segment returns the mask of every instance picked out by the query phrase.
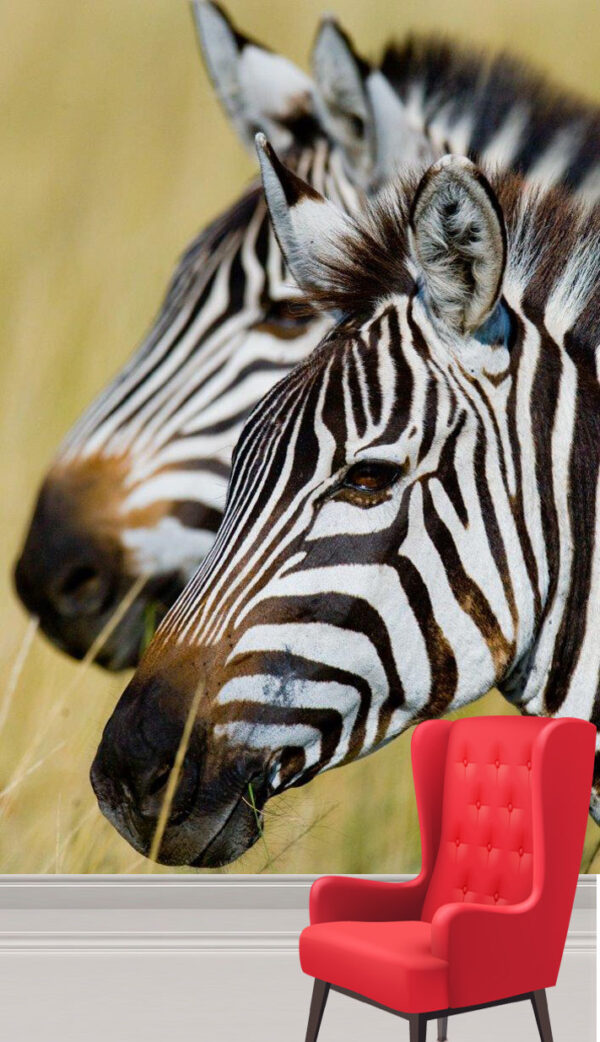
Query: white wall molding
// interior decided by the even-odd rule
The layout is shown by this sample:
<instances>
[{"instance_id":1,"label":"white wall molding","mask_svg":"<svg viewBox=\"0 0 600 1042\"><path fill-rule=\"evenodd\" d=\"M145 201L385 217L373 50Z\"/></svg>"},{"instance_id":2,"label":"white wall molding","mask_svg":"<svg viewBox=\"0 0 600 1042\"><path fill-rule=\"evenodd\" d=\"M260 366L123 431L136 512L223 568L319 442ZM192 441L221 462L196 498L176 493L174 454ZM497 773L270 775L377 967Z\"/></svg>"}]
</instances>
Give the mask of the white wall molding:
<instances>
[{"instance_id":1,"label":"white wall molding","mask_svg":"<svg viewBox=\"0 0 600 1042\"><path fill-rule=\"evenodd\" d=\"M230 931L102 931L98 930L78 931L22 931L0 932L0 953L11 952L63 952L67 953L84 952L145 952L149 953L172 952L179 954L186 952L233 952L237 953L297 951L299 931L248 931L244 930Z\"/></svg>"},{"instance_id":2,"label":"white wall molding","mask_svg":"<svg viewBox=\"0 0 600 1042\"><path fill-rule=\"evenodd\" d=\"M180 908L306 908L314 875L219 875L199 874L185 875L142 875L0 875L0 909L17 907L42 908ZM375 875L369 878L391 880L405 880L413 877L407 875Z\"/></svg>"},{"instance_id":3,"label":"white wall molding","mask_svg":"<svg viewBox=\"0 0 600 1042\"><path fill-rule=\"evenodd\" d=\"M0 953L33 952L95 953L103 952L152 953L219 952L242 953L297 952L299 931L239 931L196 932L153 932L53 931L44 932L24 931L8 932L0 934ZM594 931L570 931L565 946L565 953L596 954L596 940Z\"/></svg>"},{"instance_id":4,"label":"white wall molding","mask_svg":"<svg viewBox=\"0 0 600 1042\"><path fill-rule=\"evenodd\" d=\"M21 906L24 900L28 907L147 907L248 907L305 908L311 885L319 875L160 874L114 875L0 875L0 909ZM596 908L596 876L581 874L578 879L575 908ZM405 881L415 877L410 874L374 874L358 877L387 881Z\"/></svg>"},{"instance_id":5,"label":"white wall molding","mask_svg":"<svg viewBox=\"0 0 600 1042\"><path fill-rule=\"evenodd\" d=\"M231 952L296 952L299 932L307 922L308 895L314 876L145 876L0 876L0 953L29 952L99 953L104 952ZM566 952L593 955L596 949L596 876L580 876L566 948ZM407 876L379 876L371 878L402 880Z\"/></svg>"}]
</instances>

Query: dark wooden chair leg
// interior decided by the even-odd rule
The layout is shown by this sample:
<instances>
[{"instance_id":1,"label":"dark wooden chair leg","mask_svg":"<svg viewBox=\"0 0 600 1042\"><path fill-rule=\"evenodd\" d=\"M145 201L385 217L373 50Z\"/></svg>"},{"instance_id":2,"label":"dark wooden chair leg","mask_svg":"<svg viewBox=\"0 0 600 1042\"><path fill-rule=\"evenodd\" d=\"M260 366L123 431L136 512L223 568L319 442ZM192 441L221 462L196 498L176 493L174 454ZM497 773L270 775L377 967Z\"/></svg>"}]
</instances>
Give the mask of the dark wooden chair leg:
<instances>
[{"instance_id":1,"label":"dark wooden chair leg","mask_svg":"<svg viewBox=\"0 0 600 1042\"><path fill-rule=\"evenodd\" d=\"M306 1036L306 1042L316 1042L324 1011L330 987L328 983L315 979L309 1014Z\"/></svg>"},{"instance_id":2,"label":"dark wooden chair leg","mask_svg":"<svg viewBox=\"0 0 600 1042\"><path fill-rule=\"evenodd\" d=\"M438 1032L437 1036L438 1042L446 1042L447 1038L447 1034L448 1016L438 1018L437 1022Z\"/></svg>"},{"instance_id":3,"label":"dark wooden chair leg","mask_svg":"<svg viewBox=\"0 0 600 1042\"><path fill-rule=\"evenodd\" d=\"M533 993L531 999L535 1017L538 1028L540 1034L541 1042L553 1042L547 999L545 990L538 990Z\"/></svg>"},{"instance_id":4,"label":"dark wooden chair leg","mask_svg":"<svg viewBox=\"0 0 600 1042\"><path fill-rule=\"evenodd\" d=\"M409 1016L410 1032L410 1042L426 1042L426 1033L427 1021L424 1015L420 1014L412 1014Z\"/></svg>"}]
</instances>

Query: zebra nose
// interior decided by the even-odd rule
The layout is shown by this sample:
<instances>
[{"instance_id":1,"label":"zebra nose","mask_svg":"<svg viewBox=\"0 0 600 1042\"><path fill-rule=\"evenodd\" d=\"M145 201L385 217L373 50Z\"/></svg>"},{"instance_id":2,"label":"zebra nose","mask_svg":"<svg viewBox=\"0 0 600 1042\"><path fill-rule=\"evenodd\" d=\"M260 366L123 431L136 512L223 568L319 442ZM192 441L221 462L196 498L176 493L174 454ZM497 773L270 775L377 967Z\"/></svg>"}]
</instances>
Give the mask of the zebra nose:
<instances>
[{"instance_id":1,"label":"zebra nose","mask_svg":"<svg viewBox=\"0 0 600 1042\"><path fill-rule=\"evenodd\" d=\"M84 559L67 565L51 584L48 595L56 611L65 618L73 618L84 615L97 615L105 608L110 594L110 584L109 577L102 573L101 567L93 561Z\"/></svg>"},{"instance_id":2,"label":"zebra nose","mask_svg":"<svg viewBox=\"0 0 600 1042\"><path fill-rule=\"evenodd\" d=\"M206 755L207 737L205 725L195 717L188 731L186 725L195 703L182 692L171 686L170 680L153 677L145 684L134 678L122 696L106 726L91 769L91 782L103 814L143 853L149 850L165 800L168 808L167 825L171 829L186 822L196 807L202 771Z\"/></svg>"},{"instance_id":3,"label":"zebra nose","mask_svg":"<svg viewBox=\"0 0 600 1042\"><path fill-rule=\"evenodd\" d=\"M76 494L59 482L48 479L40 493L23 548L15 569L15 583L17 592L27 609L40 617L42 623L54 628L99 614L111 605L118 592L121 559L118 544L81 517L81 505Z\"/></svg>"}]
</instances>

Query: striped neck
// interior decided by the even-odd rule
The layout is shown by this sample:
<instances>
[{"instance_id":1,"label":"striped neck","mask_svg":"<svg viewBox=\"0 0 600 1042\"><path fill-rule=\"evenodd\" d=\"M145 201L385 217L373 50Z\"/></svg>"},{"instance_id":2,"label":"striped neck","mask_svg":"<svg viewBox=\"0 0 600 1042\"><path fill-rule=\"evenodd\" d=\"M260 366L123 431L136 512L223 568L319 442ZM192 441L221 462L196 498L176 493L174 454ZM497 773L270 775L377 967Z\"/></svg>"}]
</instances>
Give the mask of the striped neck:
<instances>
[{"instance_id":1,"label":"striped neck","mask_svg":"<svg viewBox=\"0 0 600 1042\"><path fill-rule=\"evenodd\" d=\"M528 487L535 490L528 507L530 519L537 515L537 527L544 550L544 562L531 568L531 578L540 595L536 598L537 628L531 647L499 686L509 699L531 714L578 716L600 723L598 696L600 689L600 638L596 608L600 595L600 560L597 535L600 500L600 390L590 358L570 350L569 338L556 331L559 344L545 331L528 337L532 358L523 366L535 374L531 387L530 425L535 454Z\"/></svg>"}]
</instances>

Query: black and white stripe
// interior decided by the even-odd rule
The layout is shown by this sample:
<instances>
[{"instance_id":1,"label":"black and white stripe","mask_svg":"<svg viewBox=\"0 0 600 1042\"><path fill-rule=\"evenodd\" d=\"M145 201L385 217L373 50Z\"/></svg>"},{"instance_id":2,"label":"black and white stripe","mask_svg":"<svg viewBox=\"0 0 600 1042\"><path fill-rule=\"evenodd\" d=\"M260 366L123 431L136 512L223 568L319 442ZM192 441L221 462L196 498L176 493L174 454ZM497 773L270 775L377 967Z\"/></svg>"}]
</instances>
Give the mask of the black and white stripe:
<instances>
[{"instance_id":1,"label":"black and white stripe","mask_svg":"<svg viewBox=\"0 0 600 1042\"><path fill-rule=\"evenodd\" d=\"M591 205L600 198L600 111L598 106L555 86L544 77L507 54L491 57L440 38L410 37L401 45L388 47L381 64L381 71L400 99L411 124L425 131L435 157L448 152L478 157L488 169L511 169L543 188L562 185Z\"/></svg>"}]
</instances>

